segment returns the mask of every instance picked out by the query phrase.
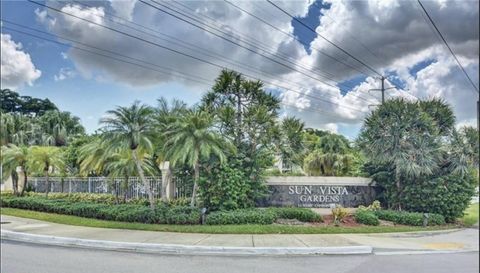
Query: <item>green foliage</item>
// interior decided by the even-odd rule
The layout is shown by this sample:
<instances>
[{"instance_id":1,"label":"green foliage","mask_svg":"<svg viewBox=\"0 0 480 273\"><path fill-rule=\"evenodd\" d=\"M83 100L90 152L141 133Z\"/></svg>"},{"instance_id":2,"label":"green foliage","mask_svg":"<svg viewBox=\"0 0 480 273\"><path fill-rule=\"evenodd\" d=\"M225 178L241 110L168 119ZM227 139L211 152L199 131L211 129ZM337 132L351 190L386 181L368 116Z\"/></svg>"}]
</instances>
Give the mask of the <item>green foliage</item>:
<instances>
[{"instance_id":1,"label":"green foliage","mask_svg":"<svg viewBox=\"0 0 480 273\"><path fill-rule=\"evenodd\" d=\"M348 211L346 208L342 208L344 207L338 205L338 206L335 207L331 209L332 215L334 217L334 221L335 225L337 225L348 215Z\"/></svg>"},{"instance_id":2,"label":"green foliage","mask_svg":"<svg viewBox=\"0 0 480 273\"><path fill-rule=\"evenodd\" d=\"M82 217L116 221L167 224L199 224L200 220L200 210L188 207L174 207L166 205L162 205L153 210L144 205L126 204L118 205L114 205L92 202L78 202L66 199L48 199L36 196L22 197L10 197L2 196L1 201L1 207L17 208L45 212L79 216Z\"/></svg>"},{"instance_id":3,"label":"green foliage","mask_svg":"<svg viewBox=\"0 0 480 273\"><path fill-rule=\"evenodd\" d=\"M209 167L204 175L200 180L199 187L199 195L204 207L208 208L210 211L219 210L232 210L242 208L250 207L254 205L254 200L248 197L249 186L246 182L248 179L242 171L238 168L224 164L219 166L214 165Z\"/></svg>"},{"instance_id":4,"label":"green foliage","mask_svg":"<svg viewBox=\"0 0 480 273\"><path fill-rule=\"evenodd\" d=\"M295 208L285 207L283 208L268 208L268 210L276 214L276 217L280 219L295 219L299 221L306 222L322 222L323 220L320 214L315 213L315 212L310 209L306 208Z\"/></svg>"},{"instance_id":5,"label":"green foliage","mask_svg":"<svg viewBox=\"0 0 480 273\"><path fill-rule=\"evenodd\" d=\"M407 210L442 214L450 222L461 216L464 209L468 206L468 202L473 194L472 185L476 181L471 179L470 173L476 162L475 144L471 145L470 136L474 134L455 130L454 125L455 118L449 105L440 100L432 100L417 102L411 102L400 99L393 99L388 101L374 111L367 118L359 136L358 143L370 161L365 164L365 169L380 187L384 188L384 200L388 207L402 208ZM478 133L475 140L478 142Z\"/></svg>"},{"instance_id":6,"label":"green foliage","mask_svg":"<svg viewBox=\"0 0 480 273\"><path fill-rule=\"evenodd\" d=\"M399 211L387 210L379 210L374 212L376 216L380 219L390 221L399 224L414 226L422 226L424 221L424 213L414 212ZM429 213L428 225L445 225L445 218L439 214Z\"/></svg>"},{"instance_id":7,"label":"green foliage","mask_svg":"<svg viewBox=\"0 0 480 273\"><path fill-rule=\"evenodd\" d=\"M25 115L39 116L43 115L47 111L54 110L58 110L55 104L52 103L49 99L45 99L33 98L29 96L20 96L18 93L8 89L2 89L0 93L0 104L2 112L9 113L19 113Z\"/></svg>"},{"instance_id":8,"label":"green foliage","mask_svg":"<svg viewBox=\"0 0 480 273\"><path fill-rule=\"evenodd\" d=\"M402 194L405 205L405 209L411 211L435 213L443 215L447 222L454 222L457 218L462 217L465 210L470 205L470 201L475 192L475 177L472 175L463 176L454 174L450 174L406 186Z\"/></svg>"},{"instance_id":9,"label":"green foliage","mask_svg":"<svg viewBox=\"0 0 480 273\"><path fill-rule=\"evenodd\" d=\"M351 164L353 157L349 154L324 153L320 150L315 150L306 157L304 161L304 169L309 175L316 176L338 176L346 174L349 172Z\"/></svg>"},{"instance_id":10,"label":"green foliage","mask_svg":"<svg viewBox=\"0 0 480 273\"><path fill-rule=\"evenodd\" d=\"M355 218L357 222L363 224L367 225L378 226L380 223L378 218L373 211L370 211L366 209L358 209L355 213Z\"/></svg>"},{"instance_id":11,"label":"green foliage","mask_svg":"<svg viewBox=\"0 0 480 273\"><path fill-rule=\"evenodd\" d=\"M265 225L272 224L275 220L277 216L274 212L268 210L254 209L241 209L243 210L225 211L221 211L213 212L208 215L206 219L206 224L211 225L222 225L245 224L258 224Z\"/></svg>"}]
</instances>

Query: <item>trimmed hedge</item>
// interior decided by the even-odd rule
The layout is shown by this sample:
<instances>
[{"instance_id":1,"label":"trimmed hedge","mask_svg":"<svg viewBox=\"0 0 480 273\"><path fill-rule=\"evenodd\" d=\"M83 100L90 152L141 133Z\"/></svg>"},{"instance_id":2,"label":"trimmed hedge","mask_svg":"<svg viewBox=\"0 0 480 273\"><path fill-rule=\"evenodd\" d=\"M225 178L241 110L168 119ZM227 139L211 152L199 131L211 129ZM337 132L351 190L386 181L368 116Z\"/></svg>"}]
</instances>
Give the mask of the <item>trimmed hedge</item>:
<instances>
[{"instance_id":1,"label":"trimmed hedge","mask_svg":"<svg viewBox=\"0 0 480 273\"><path fill-rule=\"evenodd\" d=\"M375 215L380 219L395 222L393 223L415 226L423 226L423 213L415 212L411 212L388 210L378 210L380 211L375 211ZM445 225L445 218L439 214L429 213L428 224L429 226L438 225Z\"/></svg>"},{"instance_id":2,"label":"trimmed hedge","mask_svg":"<svg viewBox=\"0 0 480 273\"><path fill-rule=\"evenodd\" d=\"M380 222L378 218L373 211L371 211L363 209L360 209L356 211L355 216L356 221L359 223L367 225L377 226L381 223Z\"/></svg>"},{"instance_id":3,"label":"trimmed hedge","mask_svg":"<svg viewBox=\"0 0 480 273\"><path fill-rule=\"evenodd\" d=\"M269 210L277 215L277 218L286 219L295 219L299 221L306 222L322 222L323 220L321 216L310 209L306 208L305 208L284 207L286 208L271 208L267 209Z\"/></svg>"},{"instance_id":4,"label":"trimmed hedge","mask_svg":"<svg viewBox=\"0 0 480 273\"><path fill-rule=\"evenodd\" d=\"M165 205L160 205L153 212L149 207L142 205L129 204L115 205L103 204L92 202L73 202L69 200L61 199L48 199L36 196L31 196L27 197L2 197L0 204L3 207L7 207L62 214L91 218L128 222L154 223L161 224L199 224L201 216L199 209L187 207L172 207Z\"/></svg>"},{"instance_id":5,"label":"trimmed hedge","mask_svg":"<svg viewBox=\"0 0 480 273\"><path fill-rule=\"evenodd\" d=\"M264 225L271 224L275 221L277 217L276 213L272 212L271 210L253 209L240 209L242 210L226 211L221 211L213 212L208 215L206 219L206 224L211 225L220 225L243 224L259 224Z\"/></svg>"}]
</instances>

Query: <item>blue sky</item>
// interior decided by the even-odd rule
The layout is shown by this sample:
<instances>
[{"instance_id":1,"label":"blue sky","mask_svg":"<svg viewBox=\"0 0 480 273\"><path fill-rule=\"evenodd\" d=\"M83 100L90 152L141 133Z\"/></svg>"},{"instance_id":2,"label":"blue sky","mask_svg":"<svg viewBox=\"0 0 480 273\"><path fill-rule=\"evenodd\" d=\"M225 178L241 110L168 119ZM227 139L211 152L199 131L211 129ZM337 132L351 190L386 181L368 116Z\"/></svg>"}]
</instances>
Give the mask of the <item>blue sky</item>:
<instances>
[{"instance_id":1,"label":"blue sky","mask_svg":"<svg viewBox=\"0 0 480 273\"><path fill-rule=\"evenodd\" d=\"M68 111L81 118L83 124L90 133L98 128L98 121L106 111L118 105L127 105L136 100L153 105L158 97L181 99L191 105L198 102L208 87L194 84L185 84L177 80L145 75L145 84L136 84L136 77L142 77L138 67L118 62L112 68L112 63L103 63L100 56L83 57L60 45L43 41L2 28L2 33L11 35L12 42L22 44L22 48L17 50L29 55L35 68L41 71L41 76L30 85L22 84L13 89L21 94L50 99L63 110ZM441 82L450 79L460 79L448 55L434 37L425 34L428 29L422 18L418 18L418 10L409 6L400 8L389 7L391 16L384 18L385 23L376 22L374 2L339 2L335 5L345 5L345 9L330 9L332 4L316 1L324 9L321 13L316 5L310 4L305 13L297 17L312 28L323 27L324 34L334 38L356 55L367 60L367 56L362 54L362 48L352 40L352 34L384 58L387 65L375 67L385 72L392 83L420 96L447 95L452 88ZM338 95L332 96L321 86L294 73L286 73L280 68L254 56L249 56L240 50L236 53L239 59L250 63L276 75L281 81L305 83L305 89L310 94L330 96L333 103L370 111L368 105L376 103L368 100L362 106L355 96L369 97L366 93L369 88L378 88L380 83L364 75L348 73L327 62L310 49L312 43L349 63L353 61L324 46L318 37L298 23L277 12L266 4L256 4L249 6L249 2L238 2L248 10L285 29L293 26L292 33L304 43L297 46L286 38L242 17L231 19L223 16L227 11L217 12L226 7L218 2L184 2L202 7L209 7L213 15L245 33L272 40L271 45L283 40L281 46L300 62L317 62L318 67L333 74L339 80ZM99 41L97 46L105 48L117 47L128 55L150 60L153 53L162 65L173 66L179 70L214 79L216 72L198 64L188 63L139 44L121 44L112 37L111 44L101 36L93 37L106 34L92 32L80 33L78 26L62 21L64 25L48 26L48 20L42 21L34 11L44 12L44 9L25 1L1 1L2 19L87 42ZM330 128L354 138L361 125L362 116L355 116L344 108L336 108L332 105L316 101L302 95L287 96L287 91L275 91L280 94L285 94L284 102L295 104L297 108L285 108L288 114L298 116L307 122L307 127ZM125 17L131 15L134 21L141 24L151 24L174 35L213 50L224 50L231 55L232 49L216 40L208 41L205 35L190 26L186 26L173 19L153 13L138 3L131 10L103 2L109 11ZM472 75L478 74L478 49L472 51L461 44L469 45L478 38L474 28L471 32L459 35L454 22L449 25L439 24L446 31L445 36L450 39L456 39L466 56L473 56L474 61L465 66ZM405 24L418 20L420 26L411 33L411 41L394 41L392 37L377 32L398 33L398 39L402 39L401 31L407 31L394 12L406 17ZM475 115L471 108L459 110L463 103L459 100L469 100L467 96L460 96L452 103L462 121L472 119ZM434 79L440 87L445 86L445 90L424 90L429 87L422 82L430 75L441 75ZM478 18L478 13L472 15L469 7L464 8L454 7L452 13L469 13L463 18L468 22L469 18ZM288 1L285 8L295 14L302 14L302 9ZM340 25L330 22L321 14L328 13L330 18L335 17ZM48 13L47 19L61 21L59 15ZM323 112L340 116L335 123ZM55 80L62 70L66 76L65 80ZM440 8L434 15L438 18L444 16ZM465 88L465 83L456 83L455 88ZM358 17L354 24L347 24L354 16ZM426 74L433 69L440 70L435 74ZM3 21L3 27L15 27ZM418 48L407 46L418 42ZM102 2L87 2L92 6ZM256 32L251 32L252 26L256 26ZM449 71L439 71L447 66ZM361 5L373 5L368 9ZM346 86L356 87L353 91ZM371 33L373 37L364 37ZM121 72L116 68L125 68ZM345 13L332 14L340 11Z\"/></svg>"}]
</instances>

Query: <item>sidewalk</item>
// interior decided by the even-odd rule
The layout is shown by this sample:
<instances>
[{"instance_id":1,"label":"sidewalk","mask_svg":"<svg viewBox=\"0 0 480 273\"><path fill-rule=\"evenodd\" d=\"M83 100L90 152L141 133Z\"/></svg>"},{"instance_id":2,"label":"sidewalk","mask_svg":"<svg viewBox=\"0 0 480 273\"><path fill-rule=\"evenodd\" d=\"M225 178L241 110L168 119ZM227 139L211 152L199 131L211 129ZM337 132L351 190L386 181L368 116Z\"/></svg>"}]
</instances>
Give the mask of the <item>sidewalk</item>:
<instances>
[{"instance_id":1,"label":"sidewalk","mask_svg":"<svg viewBox=\"0 0 480 273\"><path fill-rule=\"evenodd\" d=\"M375 253L415 252L436 251L440 252L451 251L479 251L479 229L462 229L442 231L371 234L279 234L253 235L205 234L161 232L97 228L74 226L45 222L37 220L1 215L2 239L7 231L38 235L61 237L100 241L109 241L123 243L129 243L159 245L198 247L202 249L206 247L249 249L257 249L266 248L273 249L300 248L305 249L312 248L330 248L355 249L363 247L371 247Z\"/></svg>"}]
</instances>

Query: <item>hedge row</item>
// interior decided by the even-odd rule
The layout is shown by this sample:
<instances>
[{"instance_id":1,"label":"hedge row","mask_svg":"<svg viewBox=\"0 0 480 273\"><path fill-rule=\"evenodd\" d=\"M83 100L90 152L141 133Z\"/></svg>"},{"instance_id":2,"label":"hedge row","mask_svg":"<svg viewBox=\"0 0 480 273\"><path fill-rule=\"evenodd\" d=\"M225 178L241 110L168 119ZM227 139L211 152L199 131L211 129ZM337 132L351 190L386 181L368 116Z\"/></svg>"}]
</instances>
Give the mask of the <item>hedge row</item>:
<instances>
[{"instance_id":1,"label":"hedge row","mask_svg":"<svg viewBox=\"0 0 480 273\"><path fill-rule=\"evenodd\" d=\"M309 209L303 208L269 208L267 209L244 209L229 211L219 211L210 213L206 219L206 223L210 225L248 224L272 224L278 219L296 219L303 222L321 222L323 217Z\"/></svg>"},{"instance_id":2,"label":"hedge row","mask_svg":"<svg viewBox=\"0 0 480 273\"><path fill-rule=\"evenodd\" d=\"M21 197L8 196L2 195L0 205L3 207L9 207L54 213L71 215L83 217L117 221L149 223L166 224L199 224L201 217L200 210L196 208L192 208L185 206L176 206L160 203L157 207L155 211L151 211L145 204L127 204L113 205L106 203L98 203L99 200L107 200L102 196L89 198L89 194L73 195L57 194L53 195L47 199L42 196L35 194L31 196ZM272 224L277 218L290 219L295 219L306 222L317 222L322 221L321 216L309 209L301 208L270 208L268 209L246 209L230 211L219 211L208 214L206 218L206 223L210 225L251 224ZM79 196L88 201L77 201Z\"/></svg>"},{"instance_id":3,"label":"hedge row","mask_svg":"<svg viewBox=\"0 0 480 273\"><path fill-rule=\"evenodd\" d=\"M103 204L92 202L74 202L63 199L48 199L32 196L27 197L16 197L12 198L4 197L1 200L1 206L15 208L54 213L106 220L110 220L128 222L155 223L160 224L199 224L201 216L199 209L187 207L182 206L172 207L164 205L157 207L155 211L150 210L148 206L130 204L114 205Z\"/></svg>"},{"instance_id":4,"label":"hedge row","mask_svg":"<svg viewBox=\"0 0 480 273\"><path fill-rule=\"evenodd\" d=\"M399 224L415 226L422 226L424 219L424 213L412 212L399 211L387 210L379 210L375 211L375 215L380 219L390 221ZM432 226L435 225L445 225L445 219L441 214L428 213L428 225Z\"/></svg>"},{"instance_id":5,"label":"hedge row","mask_svg":"<svg viewBox=\"0 0 480 273\"><path fill-rule=\"evenodd\" d=\"M286 208L270 208L268 209L277 215L277 218L284 219L296 219L303 222L322 222L323 220L320 214L316 213L310 209L302 208L284 207Z\"/></svg>"},{"instance_id":6,"label":"hedge row","mask_svg":"<svg viewBox=\"0 0 480 273\"><path fill-rule=\"evenodd\" d=\"M378 218L375 214L374 211L362 209L360 209L355 212L355 218L357 222L362 224L369 225L377 226L381 223L380 222Z\"/></svg>"},{"instance_id":7,"label":"hedge row","mask_svg":"<svg viewBox=\"0 0 480 273\"><path fill-rule=\"evenodd\" d=\"M113 205L119 203L117 202L122 202L122 196L117 197L111 194L93 193L49 193L49 199L58 199L67 200L73 202L90 202ZM146 206L150 204L147 198L132 198L126 200L126 204L131 204L142 205ZM168 205L177 206L187 206L190 200L186 198L177 198L179 199L174 199L167 202ZM40 197L44 197L46 195L44 193L32 192L25 192L24 196ZM1 193L1 197L15 197L11 191L5 191ZM165 202L157 198L157 205L164 205Z\"/></svg>"}]
</instances>

